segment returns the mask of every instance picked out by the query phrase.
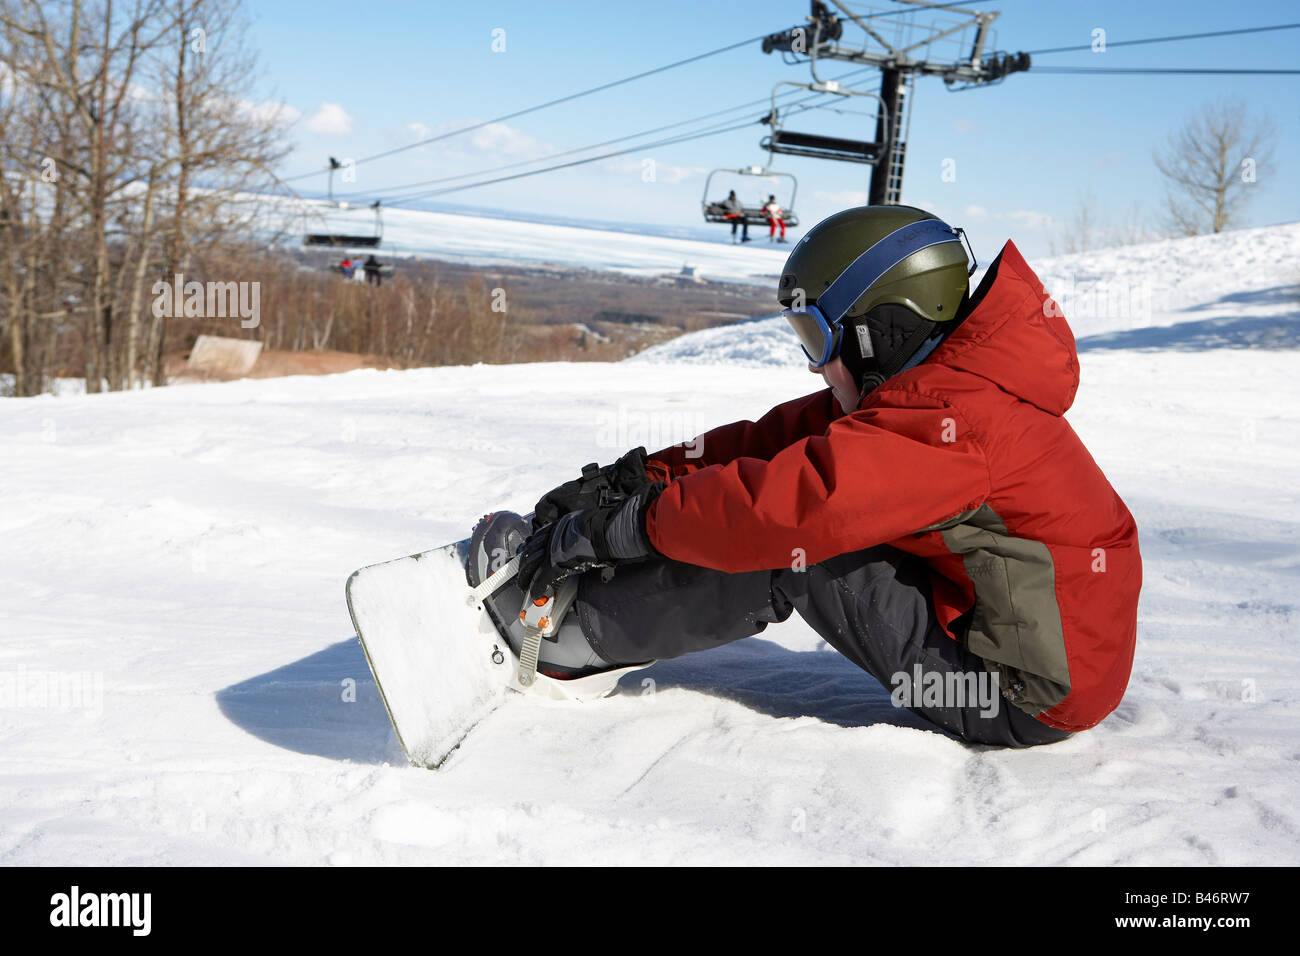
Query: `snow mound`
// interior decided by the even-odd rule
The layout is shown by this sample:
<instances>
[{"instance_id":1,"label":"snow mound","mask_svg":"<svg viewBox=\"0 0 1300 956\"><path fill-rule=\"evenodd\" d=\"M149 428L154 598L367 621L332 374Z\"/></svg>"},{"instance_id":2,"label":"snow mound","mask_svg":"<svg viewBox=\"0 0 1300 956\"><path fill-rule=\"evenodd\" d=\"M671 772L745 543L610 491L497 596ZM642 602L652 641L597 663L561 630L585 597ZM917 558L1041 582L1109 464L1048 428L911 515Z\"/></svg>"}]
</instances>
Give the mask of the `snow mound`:
<instances>
[{"instance_id":1,"label":"snow mound","mask_svg":"<svg viewBox=\"0 0 1300 956\"><path fill-rule=\"evenodd\" d=\"M1300 344L1300 222L1160 241L1037 260L1030 265L1062 308L1082 347L1215 347L1230 346L1294 347ZM1177 332L1168 331L1174 325L1188 326Z\"/></svg>"},{"instance_id":2,"label":"snow mound","mask_svg":"<svg viewBox=\"0 0 1300 956\"><path fill-rule=\"evenodd\" d=\"M1300 222L1213 235L1161 241L1036 260L1029 263L1064 312L1082 350L1111 349L1300 348L1300 265L1295 254L1300 248ZM768 318L690 333L636 355L630 361L738 366L801 366L806 363L795 337L781 318ZM983 273L976 273L971 282L977 284Z\"/></svg>"},{"instance_id":3,"label":"snow mound","mask_svg":"<svg viewBox=\"0 0 1300 956\"><path fill-rule=\"evenodd\" d=\"M646 350L624 361L662 364L721 365L732 367L800 367L807 364L797 338L785 320L778 316L740 322L687 334Z\"/></svg>"}]
</instances>

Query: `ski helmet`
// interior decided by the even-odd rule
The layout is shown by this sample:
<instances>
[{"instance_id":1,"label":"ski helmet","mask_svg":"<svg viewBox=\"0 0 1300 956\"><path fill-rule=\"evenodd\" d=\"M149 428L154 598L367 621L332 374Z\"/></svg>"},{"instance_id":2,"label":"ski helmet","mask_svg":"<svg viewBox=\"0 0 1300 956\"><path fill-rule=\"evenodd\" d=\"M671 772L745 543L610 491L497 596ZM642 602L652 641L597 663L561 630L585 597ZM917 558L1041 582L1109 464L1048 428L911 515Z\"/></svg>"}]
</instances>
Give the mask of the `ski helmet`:
<instances>
[{"instance_id":1,"label":"ski helmet","mask_svg":"<svg viewBox=\"0 0 1300 956\"><path fill-rule=\"evenodd\" d=\"M853 207L831 216L810 229L791 252L784 267L777 295L813 366L821 367L838 355L851 372L863 394L898 372L928 341L952 329L969 291L968 259L960 241L962 233L926 211L907 205Z\"/></svg>"}]
</instances>

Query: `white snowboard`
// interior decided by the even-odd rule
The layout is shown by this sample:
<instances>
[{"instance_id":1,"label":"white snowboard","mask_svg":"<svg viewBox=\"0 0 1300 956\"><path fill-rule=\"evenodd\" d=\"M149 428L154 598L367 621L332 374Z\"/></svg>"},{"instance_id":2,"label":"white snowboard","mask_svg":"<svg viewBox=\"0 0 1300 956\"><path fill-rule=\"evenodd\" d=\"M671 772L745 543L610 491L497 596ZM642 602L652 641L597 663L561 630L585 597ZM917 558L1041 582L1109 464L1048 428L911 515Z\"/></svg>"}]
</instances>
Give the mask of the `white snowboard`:
<instances>
[{"instance_id":1,"label":"white snowboard","mask_svg":"<svg viewBox=\"0 0 1300 956\"><path fill-rule=\"evenodd\" d=\"M354 626L404 752L412 764L434 769L441 765L475 725L502 704L508 693L514 667L513 657L484 610L466 604L469 588L465 574L466 540L445 547L363 568L351 574L345 590Z\"/></svg>"},{"instance_id":2,"label":"white snowboard","mask_svg":"<svg viewBox=\"0 0 1300 956\"><path fill-rule=\"evenodd\" d=\"M521 664L480 604L469 604L471 592L465 573L469 539L451 545L363 568L351 574L346 586L347 601L356 632L402 748L411 764L436 770L461 743L467 734L515 691L562 701L590 701L609 695L623 675L648 665L634 665L561 681L536 672L527 682L520 680Z\"/></svg>"}]
</instances>

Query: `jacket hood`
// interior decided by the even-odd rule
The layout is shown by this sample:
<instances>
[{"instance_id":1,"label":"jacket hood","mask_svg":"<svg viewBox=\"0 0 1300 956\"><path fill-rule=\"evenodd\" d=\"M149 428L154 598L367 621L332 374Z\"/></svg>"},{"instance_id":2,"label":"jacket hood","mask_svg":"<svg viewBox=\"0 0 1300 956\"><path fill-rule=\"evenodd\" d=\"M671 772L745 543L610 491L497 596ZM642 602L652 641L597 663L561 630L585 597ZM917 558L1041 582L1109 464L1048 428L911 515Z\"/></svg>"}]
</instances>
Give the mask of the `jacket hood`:
<instances>
[{"instance_id":1,"label":"jacket hood","mask_svg":"<svg viewBox=\"0 0 1300 956\"><path fill-rule=\"evenodd\" d=\"M1071 406L1079 384L1079 369L1074 337L1058 304L1052 299L1012 242L1008 240L971 298L973 306L966 317L933 354L931 361L985 378L1004 391L1051 414L1060 416Z\"/></svg>"}]
</instances>

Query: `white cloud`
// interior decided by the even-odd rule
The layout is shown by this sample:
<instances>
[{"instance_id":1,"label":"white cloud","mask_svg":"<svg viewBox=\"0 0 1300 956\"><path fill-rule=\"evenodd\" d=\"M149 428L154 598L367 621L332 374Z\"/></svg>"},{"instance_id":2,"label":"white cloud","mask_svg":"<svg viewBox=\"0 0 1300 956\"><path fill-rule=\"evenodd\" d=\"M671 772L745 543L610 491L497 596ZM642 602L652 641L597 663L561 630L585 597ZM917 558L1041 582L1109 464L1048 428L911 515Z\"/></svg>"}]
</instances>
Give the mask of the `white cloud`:
<instances>
[{"instance_id":1,"label":"white cloud","mask_svg":"<svg viewBox=\"0 0 1300 956\"><path fill-rule=\"evenodd\" d=\"M426 145L414 145L424 141L437 134L441 130L436 130L419 121L413 121L400 126L387 128L384 133L387 145L412 149L418 153L429 154L442 144Z\"/></svg>"},{"instance_id":2,"label":"white cloud","mask_svg":"<svg viewBox=\"0 0 1300 956\"><path fill-rule=\"evenodd\" d=\"M257 122L273 122L285 124L295 123L302 118L302 112L287 104L273 101L264 101L256 102L244 99L239 99L234 101L235 108Z\"/></svg>"},{"instance_id":3,"label":"white cloud","mask_svg":"<svg viewBox=\"0 0 1300 956\"><path fill-rule=\"evenodd\" d=\"M1055 225L1055 220L1049 215L1033 210L1013 210L1005 214L1005 219L1019 226L1031 229L1052 229Z\"/></svg>"},{"instance_id":4,"label":"white cloud","mask_svg":"<svg viewBox=\"0 0 1300 956\"><path fill-rule=\"evenodd\" d=\"M127 85L126 93L127 99L139 103L148 103L157 102L159 99L154 90L139 83L133 81Z\"/></svg>"},{"instance_id":5,"label":"white cloud","mask_svg":"<svg viewBox=\"0 0 1300 956\"><path fill-rule=\"evenodd\" d=\"M491 123L469 134L468 142L474 150L504 158L531 157L552 152L553 148L548 144L538 140L527 134L500 123Z\"/></svg>"},{"instance_id":6,"label":"white cloud","mask_svg":"<svg viewBox=\"0 0 1300 956\"><path fill-rule=\"evenodd\" d=\"M961 214L969 221L980 222L986 221L989 217L988 212L984 207L972 204L964 207Z\"/></svg>"},{"instance_id":7,"label":"white cloud","mask_svg":"<svg viewBox=\"0 0 1300 956\"><path fill-rule=\"evenodd\" d=\"M444 157L471 159L478 163L487 160L507 161L518 159L542 158L557 151L553 145L501 123L491 123L462 135L453 135L428 146L419 147L419 152L436 151ZM396 142L408 144L455 132L477 124L480 120L473 118L464 118L440 124L433 128L419 121L407 123L393 134Z\"/></svg>"},{"instance_id":8,"label":"white cloud","mask_svg":"<svg viewBox=\"0 0 1300 956\"><path fill-rule=\"evenodd\" d=\"M345 135L351 130L353 121L341 105L336 103L321 103L316 112L306 120L305 126L309 131L324 135Z\"/></svg>"}]
</instances>

